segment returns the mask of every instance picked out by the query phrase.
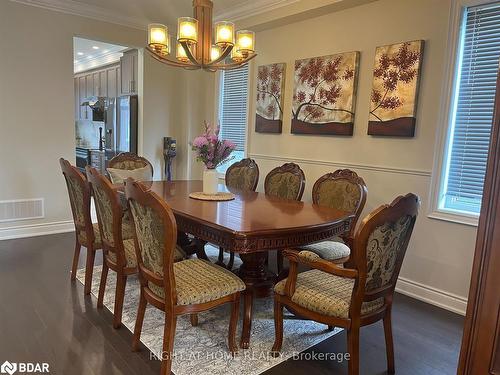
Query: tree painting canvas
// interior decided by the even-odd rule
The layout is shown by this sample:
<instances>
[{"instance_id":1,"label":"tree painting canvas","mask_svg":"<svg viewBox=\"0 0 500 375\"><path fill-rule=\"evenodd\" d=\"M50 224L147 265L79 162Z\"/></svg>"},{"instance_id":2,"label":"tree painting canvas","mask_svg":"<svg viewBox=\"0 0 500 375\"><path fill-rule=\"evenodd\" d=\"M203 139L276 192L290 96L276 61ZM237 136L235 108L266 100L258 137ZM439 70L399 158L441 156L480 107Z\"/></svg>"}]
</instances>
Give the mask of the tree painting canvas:
<instances>
[{"instance_id":1,"label":"tree painting canvas","mask_svg":"<svg viewBox=\"0 0 500 375\"><path fill-rule=\"evenodd\" d=\"M282 133L283 109L283 96L285 77L286 63L276 63L258 67L257 82L256 115L256 120L255 127L257 132L270 133Z\"/></svg>"},{"instance_id":2,"label":"tree painting canvas","mask_svg":"<svg viewBox=\"0 0 500 375\"><path fill-rule=\"evenodd\" d=\"M416 113L418 93L424 44L423 40L413 41L380 47L376 49L374 73L370 104L370 115L368 127L368 135L376 135L413 137L415 133Z\"/></svg>"},{"instance_id":3,"label":"tree painting canvas","mask_svg":"<svg viewBox=\"0 0 500 375\"><path fill-rule=\"evenodd\" d=\"M295 62L294 87L292 114L292 133L297 134L353 135L354 114L359 60L359 52L349 52L333 55L299 60Z\"/></svg>"}]
</instances>

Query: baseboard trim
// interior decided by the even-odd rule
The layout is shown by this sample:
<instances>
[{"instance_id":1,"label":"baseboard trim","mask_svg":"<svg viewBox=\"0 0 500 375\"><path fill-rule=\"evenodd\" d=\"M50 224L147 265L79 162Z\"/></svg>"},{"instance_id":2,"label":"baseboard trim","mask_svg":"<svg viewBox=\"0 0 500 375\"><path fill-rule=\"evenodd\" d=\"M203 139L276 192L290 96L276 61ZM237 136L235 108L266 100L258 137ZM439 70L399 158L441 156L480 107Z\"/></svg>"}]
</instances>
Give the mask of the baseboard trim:
<instances>
[{"instance_id":1,"label":"baseboard trim","mask_svg":"<svg viewBox=\"0 0 500 375\"><path fill-rule=\"evenodd\" d=\"M395 290L400 293L419 300L436 306L461 315L465 316L467 305L467 299L463 297L416 282L405 278L399 277Z\"/></svg>"},{"instance_id":2,"label":"baseboard trim","mask_svg":"<svg viewBox=\"0 0 500 375\"><path fill-rule=\"evenodd\" d=\"M5 240L39 236L46 235L61 233L70 232L75 230L74 224L72 220L67 221L63 221L47 223L25 225L5 228L0 228L0 240Z\"/></svg>"},{"instance_id":3,"label":"baseboard trim","mask_svg":"<svg viewBox=\"0 0 500 375\"><path fill-rule=\"evenodd\" d=\"M256 159L277 161L282 162L292 162L313 165L320 165L331 166L337 168L345 168L363 170L375 171L387 173L410 175L426 177L431 177L431 171L420 170L401 168L386 167L364 164L357 164L337 162L332 161L308 159L292 157L287 157L249 153L248 157Z\"/></svg>"}]
</instances>

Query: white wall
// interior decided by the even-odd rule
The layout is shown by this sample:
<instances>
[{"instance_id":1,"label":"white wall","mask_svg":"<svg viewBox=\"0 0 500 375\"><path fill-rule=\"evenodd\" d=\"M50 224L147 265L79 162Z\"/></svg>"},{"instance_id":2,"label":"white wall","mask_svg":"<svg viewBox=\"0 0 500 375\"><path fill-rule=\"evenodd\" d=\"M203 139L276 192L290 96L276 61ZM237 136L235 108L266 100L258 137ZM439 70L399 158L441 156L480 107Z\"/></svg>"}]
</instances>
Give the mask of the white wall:
<instances>
[{"instance_id":1,"label":"white wall","mask_svg":"<svg viewBox=\"0 0 500 375\"><path fill-rule=\"evenodd\" d=\"M0 223L0 239L10 236L72 229L71 217L65 184L57 160L62 157L75 162L75 139L73 87L73 37L78 36L133 47L141 48L147 42L145 31L24 5L9 1L0 1L0 200L36 198L45 198L45 219L4 223ZM154 163L157 178L161 176L162 164L162 137L168 135L178 138L180 155L176 163L176 175L182 179L198 175L199 171L186 168L189 161L187 143L189 137L201 130L204 116L209 119L213 117L213 108L205 108L204 85L210 83L210 78L198 78L199 74L166 67L146 56L141 73L144 79L141 93L144 99L141 113L143 142L142 149L145 156Z\"/></svg>"},{"instance_id":2,"label":"white wall","mask_svg":"<svg viewBox=\"0 0 500 375\"><path fill-rule=\"evenodd\" d=\"M380 205L389 202L398 195L413 191L421 197L423 205L401 273L400 289L456 311L464 311L470 278L476 231L474 227L426 218L433 162L434 141L437 128L445 125L438 122L447 40L450 0L382 0L372 3L311 19L259 32L256 34L258 54L256 65L287 62L283 130L281 135L254 133L255 93L255 82L251 83L249 156L259 162L262 177L272 168L286 161L297 161L305 171L307 182L304 199L310 199L312 183L324 173L344 167L352 168L366 180L369 193L364 215ZM350 51L361 51L360 70L354 135L350 137L294 135L290 132L294 61L298 59ZM422 38L426 41L417 119L416 137L410 139L367 136L368 111L375 50L377 46ZM251 77L256 76L255 68Z\"/></svg>"}]
</instances>

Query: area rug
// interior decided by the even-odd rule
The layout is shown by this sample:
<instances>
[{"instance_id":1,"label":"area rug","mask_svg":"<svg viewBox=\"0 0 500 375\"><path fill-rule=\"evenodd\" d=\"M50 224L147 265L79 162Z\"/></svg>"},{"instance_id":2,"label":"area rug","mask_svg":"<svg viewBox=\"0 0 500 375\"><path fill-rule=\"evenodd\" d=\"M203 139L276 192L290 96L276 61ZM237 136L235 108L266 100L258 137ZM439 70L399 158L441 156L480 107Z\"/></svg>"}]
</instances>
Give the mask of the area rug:
<instances>
[{"instance_id":1,"label":"area rug","mask_svg":"<svg viewBox=\"0 0 500 375\"><path fill-rule=\"evenodd\" d=\"M340 329L328 331L326 325L304 320L298 320L285 314L283 351L279 358L271 358L270 353L274 340L273 298L257 299L254 303L254 314L249 350L241 349L233 359L229 354L227 347L227 337L229 321L229 306L224 306L199 314L199 325L192 328L188 316L180 316L177 321L172 372L177 375L205 375L210 374L255 375L263 372L294 356L314 345L338 333ZM150 350L152 360L160 357L162 350L164 319L164 313L151 306L147 307L140 341ZM128 277L122 319L123 325L132 332L135 324L140 291L137 276ZM104 306L113 313L116 279L116 274L110 269L104 299ZM102 266L95 266L91 293L97 297ZM77 279L83 284L85 272L83 268L77 272ZM237 334L238 344L241 331L242 315L241 313Z\"/></svg>"}]
</instances>

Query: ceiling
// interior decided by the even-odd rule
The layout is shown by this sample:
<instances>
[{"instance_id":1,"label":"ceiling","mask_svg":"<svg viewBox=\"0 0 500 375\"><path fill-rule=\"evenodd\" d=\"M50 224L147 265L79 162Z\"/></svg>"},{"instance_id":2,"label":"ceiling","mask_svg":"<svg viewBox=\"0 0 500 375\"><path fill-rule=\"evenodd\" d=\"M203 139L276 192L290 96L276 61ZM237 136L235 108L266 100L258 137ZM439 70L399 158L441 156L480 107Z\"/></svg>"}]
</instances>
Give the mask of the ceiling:
<instances>
[{"instance_id":1,"label":"ceiling","mask_svg":"<svg viewBox=\"0 0 500 375\"><path fill-rule=\"evenodd\" d=\"M74 73L76 73L119 61L123 51L129 48L128 47L116 45L75 37L74 39Z\"/></svg>"},{"instance_id":2,"label":"ceiling","mask_svg":"<svg viewBox=\"0 0 500 375\"><path fill-rule=\"evenodd\" d=\"M15 2L88 17L139 28L144 28L148 23L155 22L164 23L172 27L176 25L178 16L192 16L192 0L10 0ZM230 20L245 18L249 12L253 15L265 12L269 7L284 6L288 4L306 0L213 0L214 6L214 19L223 18ZM343 0L329 0L333 1L345 1Z\"/></svg>"},{"instance_id":3,"label":"ceiling","mask_svg":"<svg viewBox=\"0 0 500 375\"><path fill-rule=\"evenodd\" d=\"M16 2L48 9L142 29L145 29L148 23L155 22L163 23L172 28L176 27L178 17L192 15L192 0L10 0ZM214 4L214 19L236 21L239 26L256 30L269 27L273 24L286 22L294 22L302 18L308 18L378 0L212 0Z\"/></svg>"}]
</instances>

